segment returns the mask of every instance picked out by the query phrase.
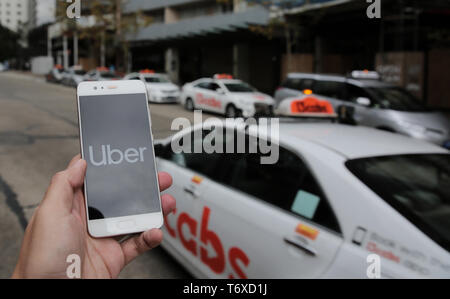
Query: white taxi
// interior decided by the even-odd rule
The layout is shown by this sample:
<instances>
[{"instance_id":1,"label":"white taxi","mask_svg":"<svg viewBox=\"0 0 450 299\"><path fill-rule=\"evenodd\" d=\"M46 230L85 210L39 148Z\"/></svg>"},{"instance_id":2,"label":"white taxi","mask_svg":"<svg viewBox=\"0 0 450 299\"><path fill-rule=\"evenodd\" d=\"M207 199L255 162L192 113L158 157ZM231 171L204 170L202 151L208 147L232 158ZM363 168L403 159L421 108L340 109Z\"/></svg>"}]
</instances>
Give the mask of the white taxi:
<instances>
[{"instance_id":1,"label":"white taxi","mask_svg":"<svg viewBox=\"0 0 450 299\"><path fill-rule=\"evenodd\" d=\"M140 80L144 82L146 86L148 94L149 102L162 103L174 103L179 101L180 93L180 88L176 85L170 81L166 74L156 73L152 70L147 69L136 73L131 73L127 75L122 79L127 80Z\"/></svg>"},{"instance_id":2,"label":"white taxi","mask_svg":"<svg viewBox=\"0 0 450 299\"><path fill-rule=\"evenodd\" d=\"M280 128L278 161L274 164L260 164L261 153L177 153L172 150L172 141L183 136L191 141L190 146L195 147L211 141L211 128L204 128L201 124L181 131L175 139L169 138L158 141L155 145L158 169L173 175L173 187L168 191L177 198L177 211L165 217L163 247L195 276L204 278L450 278L450 153L445 149L407 137L369 128L325 123L281 122ZM242 136L250 145L256 138L267 139L271 135L259 125L239 126L225 122L216 123L214 130L227 127L227 134L215 141L227 145L231 136Z\"/></svg>"},{"instance_id":3,"label":"white taxi","mask_svg":"<svg viewBox=\"0 0 450 299\"><path fill-rule=\"evenodd\" d=\"M237 116L250 117L260 115L272 115L275 103L272 97L257 91L257 90L241 80L233 79L232 76L225 74L219 74L211 78L203 78L190 83L185 84L182 89L181 104L188 110L192 110L196 109L223 114L230 118L239 117Z\"/></svg>"}]
</instances>

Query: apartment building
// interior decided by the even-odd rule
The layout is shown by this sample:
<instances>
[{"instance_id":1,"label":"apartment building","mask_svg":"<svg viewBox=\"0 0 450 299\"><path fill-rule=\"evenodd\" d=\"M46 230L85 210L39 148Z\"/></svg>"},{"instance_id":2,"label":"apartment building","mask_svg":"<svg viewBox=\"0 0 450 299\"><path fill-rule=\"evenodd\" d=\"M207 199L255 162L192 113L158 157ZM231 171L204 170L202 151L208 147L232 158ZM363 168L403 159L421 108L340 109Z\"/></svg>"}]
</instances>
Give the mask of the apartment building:
<instances>
[{"instance_id":1,"label":"apartment building","mask_svg":"<svg viewBox=\"0 0 450 299\"><path fill-rule=\"evenodd\" d=\"M0 0L0 24L5 27L15 32L19 32L20 30L27 31L32 28L36 26L37 19L36 14L36 0Z\"/></svg>"}]
</instances>

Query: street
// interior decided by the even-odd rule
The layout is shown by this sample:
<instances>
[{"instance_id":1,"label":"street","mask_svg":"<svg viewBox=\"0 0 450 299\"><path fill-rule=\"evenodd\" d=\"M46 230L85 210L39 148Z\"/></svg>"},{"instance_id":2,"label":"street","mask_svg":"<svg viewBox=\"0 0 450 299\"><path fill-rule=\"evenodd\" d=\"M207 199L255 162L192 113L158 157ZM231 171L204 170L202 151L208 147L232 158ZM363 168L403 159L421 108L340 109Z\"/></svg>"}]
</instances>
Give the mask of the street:
<instances>
[{"instance_id":1,"label":"street","mask_svg":"<svg viewBox=\"0 0 450 299\"><path fill-rule=\"evenodd\" d=\"M78 130L75 89L47 83L43 79L19 73L0 73L0 225L3 229L0 239L0 278L10 277L18 257L20 245L26 225L43 196L53 174L65 168L70 159L79 152ZM185 278L191 276L159 247L150 252L138 258L125 268L120 277L125 278ZM170 135L171 120L177 116L192 118L193 114L184 110L181 105L150 105L154 138L161 138Z\"/></svg>"}]
</instances>

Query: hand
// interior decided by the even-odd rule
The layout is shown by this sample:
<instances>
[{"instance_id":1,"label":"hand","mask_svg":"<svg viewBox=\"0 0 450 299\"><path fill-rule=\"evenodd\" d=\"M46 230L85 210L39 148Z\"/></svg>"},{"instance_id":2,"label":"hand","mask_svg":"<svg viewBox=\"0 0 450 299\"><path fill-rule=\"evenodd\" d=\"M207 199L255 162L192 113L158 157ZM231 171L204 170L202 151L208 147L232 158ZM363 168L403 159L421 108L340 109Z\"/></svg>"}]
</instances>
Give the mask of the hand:
<instances>
[{"instance_id":1,"label":"hand","mask_svg":"<svg viewBox=\"0 0 450 299\"><path fill-rule=\"evenodd\" d=\"M94 239L88 234L84 196L82 190L86 169L86 162L78 155L72 159L67 169L58 173L54 176L43 200L34 213L26 230L17 264L12 277L17 278L67 278L66 272L69 264L66 260L69 255L76 254L81 258L81 278L117 278L122 269L137 256L159 245L163 237L160 229L153 229L142 233L120 243L113 238ZM163 213L167 214L173 211L176 205L174 197L168 195L161 196ZM172 183L172 177L166 173L159 173L160 190L162 191L170 187Z\"/></svg>"}]
</instances>

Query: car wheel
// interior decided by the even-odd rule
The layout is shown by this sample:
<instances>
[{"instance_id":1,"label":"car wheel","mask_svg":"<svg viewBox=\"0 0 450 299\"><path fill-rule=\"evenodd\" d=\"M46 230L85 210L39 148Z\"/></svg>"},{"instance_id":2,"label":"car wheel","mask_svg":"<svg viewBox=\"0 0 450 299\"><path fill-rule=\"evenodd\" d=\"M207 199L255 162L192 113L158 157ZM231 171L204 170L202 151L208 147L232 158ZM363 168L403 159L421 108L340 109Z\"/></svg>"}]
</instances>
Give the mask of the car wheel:
<instances>
[{"instance_id":1,"label":"car wheel","mask_svg":"<svg viewBox=\"0 0 450 299\"><path fill-rule=\"evenodd\" d=\"M191 98L187 98L189 99L186 99L185 106L186 109L190 111L193 111L195 109L194 104Z\"/></svg>"},{"instance_id":2,"label":"car wheel","mask_svg":"<svg viewBox=\"0 0 450 299\"><path fill-rule=\"evenodd\" d=\"M235 118L240 116L239 110L233 105L229 105L226 107L225 116L228 118Z\"/></svg>"}]
</instances>

